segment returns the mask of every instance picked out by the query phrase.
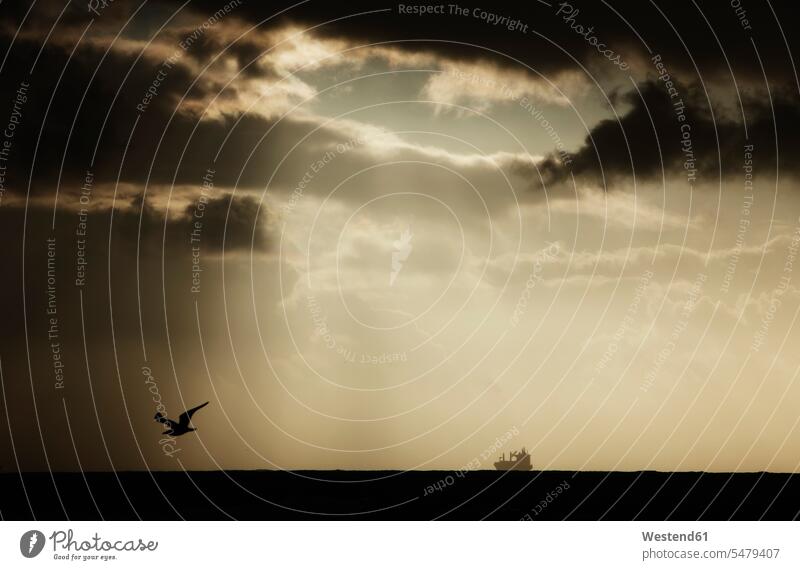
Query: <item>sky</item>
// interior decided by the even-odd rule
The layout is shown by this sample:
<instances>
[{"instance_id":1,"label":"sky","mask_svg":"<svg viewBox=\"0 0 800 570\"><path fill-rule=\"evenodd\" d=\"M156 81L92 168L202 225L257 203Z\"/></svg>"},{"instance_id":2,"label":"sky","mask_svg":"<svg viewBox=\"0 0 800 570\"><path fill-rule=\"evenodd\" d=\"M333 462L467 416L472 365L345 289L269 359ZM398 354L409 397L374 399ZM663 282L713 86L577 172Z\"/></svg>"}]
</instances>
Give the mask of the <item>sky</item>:
<instances>
[{"instance_id":1,"label":"sky","mask_svg":"<svg viewBox=\"0 0 800 570\"><path fill-rule=\"evenodd\" d=\"M491 468L496 456L525 446L537 470L799 471L798 280L800 229L797 46L789 2L506 3L408 4L371 2L113 1L106 4L49 2L0 4L0 254L5 275L0 293L0 470L415 469ZM192 421L198 431L170 439L152 416L159 409L171 418L208 400Z\"/></svg>"}]
</instances>

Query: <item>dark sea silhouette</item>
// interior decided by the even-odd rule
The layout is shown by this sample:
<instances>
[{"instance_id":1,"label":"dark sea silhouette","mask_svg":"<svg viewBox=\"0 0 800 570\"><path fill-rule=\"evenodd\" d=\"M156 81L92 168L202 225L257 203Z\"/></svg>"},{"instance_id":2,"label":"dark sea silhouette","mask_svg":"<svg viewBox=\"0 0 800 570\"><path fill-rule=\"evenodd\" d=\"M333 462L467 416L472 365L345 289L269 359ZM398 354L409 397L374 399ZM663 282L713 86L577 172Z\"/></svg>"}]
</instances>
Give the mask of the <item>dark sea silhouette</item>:
<instances>
[{"instance_id":1,"label":"dark sea silhouette","mask_svg":"<svg viewBox=\"0 0 800 570\"><path fill-rule=\"evenodd\" d=\"M1 475L0 513L3 519L24 520L36 519L191 520L243 519L248 520L370 519L395 520L457 519L532 520L728 520L796 520L800 506L800 475L772 473L557 472L437 471L394 472L390 471L256 471L142 472L34 473L6 473Z\"/></svg>"}]
</instances>

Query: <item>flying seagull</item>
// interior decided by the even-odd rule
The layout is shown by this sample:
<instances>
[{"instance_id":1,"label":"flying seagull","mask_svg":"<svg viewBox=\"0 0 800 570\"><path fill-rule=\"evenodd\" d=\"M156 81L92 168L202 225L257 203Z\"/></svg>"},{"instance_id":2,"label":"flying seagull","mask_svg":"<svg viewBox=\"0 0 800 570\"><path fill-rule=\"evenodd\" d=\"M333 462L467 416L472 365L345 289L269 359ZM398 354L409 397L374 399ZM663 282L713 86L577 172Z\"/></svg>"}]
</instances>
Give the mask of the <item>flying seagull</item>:
<instances>
[{"instance_id":1,"label":"flying seagull","mask_svg":"<svg viewBox=\"0 0 800 570\"><path fill-rule=\"evenodd\" d=\"M190 409L181 414L177 422L168 418L163 414L158 411L155 415L155 421L162 423L165 427L169 428L162 435L178 436L183 435L191 431L195 431L195 428L190 427L190 422L194 413L205 406L210 402L206 402L198 406Z\"/></svg>"}]
</instances>

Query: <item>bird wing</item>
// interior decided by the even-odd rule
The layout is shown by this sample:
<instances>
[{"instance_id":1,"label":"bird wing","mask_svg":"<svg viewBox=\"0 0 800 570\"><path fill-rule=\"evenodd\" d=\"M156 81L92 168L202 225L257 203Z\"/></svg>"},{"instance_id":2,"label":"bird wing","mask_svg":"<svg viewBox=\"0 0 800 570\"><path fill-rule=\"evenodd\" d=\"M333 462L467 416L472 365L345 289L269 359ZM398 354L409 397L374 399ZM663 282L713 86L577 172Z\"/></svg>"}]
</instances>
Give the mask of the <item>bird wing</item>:
<instances>
[{"instance_id":1,"label":"bird wing","mask_svg":"<svg viewBox=\"0 0 800 570\"><path fill-rule=\"evenodd\" d=\"M190 409L182 413L179 417L179 421L180 425L187 426L190 422L191 418L195 412L202 408L206 406L210 402L205 402L205 403Z\"/></svg>"},{"instance_id":2,"label":"bird wing","mask_svg":"<svg viewBox=\"0 0 800 570\"><path fill-rule=\"evenodd\" d=\"M154 417L155 421L161 423L171 429L175 423L171 420L167 418L163 413L157 412Z\"/></svg>"},{"instance_id":3,"label":"bird wing","mask_svg":"<svg viewBox=\"0 0 800 570\"><path fill-rule=\"evenodd\" d=\"M169 431L170 430L174 429L177 425L177 423L172 420L166 419L160 420L161 421L159 422L166 427Z\"/></svg>"}]
</instances>

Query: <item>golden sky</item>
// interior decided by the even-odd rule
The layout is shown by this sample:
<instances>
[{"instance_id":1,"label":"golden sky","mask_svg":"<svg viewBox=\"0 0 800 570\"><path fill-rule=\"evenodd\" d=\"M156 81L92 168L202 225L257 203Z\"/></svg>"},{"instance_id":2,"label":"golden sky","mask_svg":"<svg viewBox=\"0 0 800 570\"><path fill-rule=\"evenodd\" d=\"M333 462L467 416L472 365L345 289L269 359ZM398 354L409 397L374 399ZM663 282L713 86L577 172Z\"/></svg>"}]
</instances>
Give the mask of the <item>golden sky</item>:
<instances>
[{"instance_id":1,"label":"golden sky","mask_svg":"<svg viewBox=\"0 0 800 570\"><path fill-rule=\"evenodd\" d=\"M797 171L798 84L775 20L765 10L759 29L746 31L731 8L682 16L638 7L625 20L596 6L572 15L564 6L498 7L494 13L528 23L527 32L492 24L485 9L470 5L470 15L405 15L393 4L376 7L258 7L232 2L212 8L160 2L144 7L117 0L95 16L41 6L26 19L13 13L0 28L5 61L2 96L14 127L0 196L6 275L3 344L2 469L456 469L525 446L537 469L633 470L798 471L798 290L794 273L800 235ZM212 402L193 418L198 432L178 438L175 453L166 453L153 413L160 402L171 418L204 401Z\"/></svg>"}]
</instances>

